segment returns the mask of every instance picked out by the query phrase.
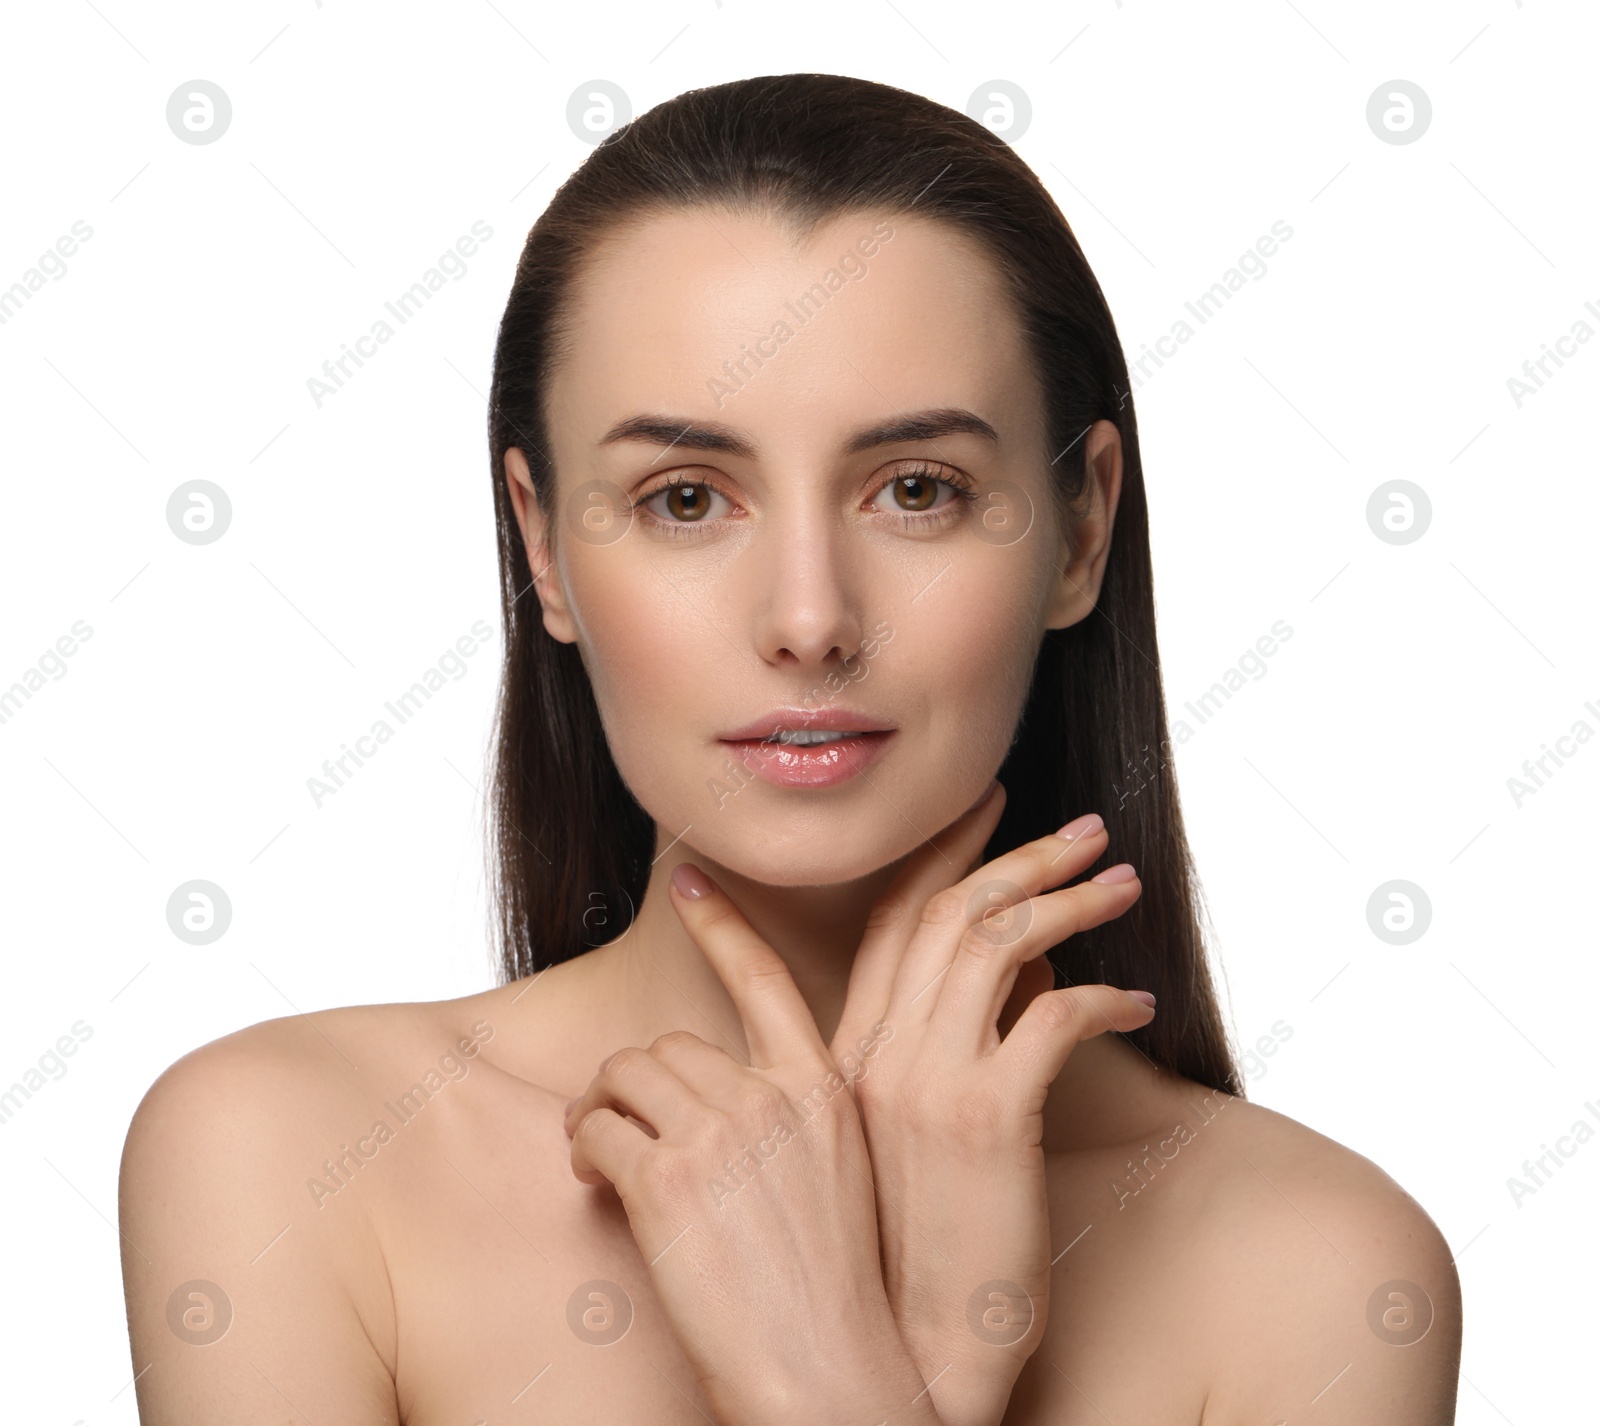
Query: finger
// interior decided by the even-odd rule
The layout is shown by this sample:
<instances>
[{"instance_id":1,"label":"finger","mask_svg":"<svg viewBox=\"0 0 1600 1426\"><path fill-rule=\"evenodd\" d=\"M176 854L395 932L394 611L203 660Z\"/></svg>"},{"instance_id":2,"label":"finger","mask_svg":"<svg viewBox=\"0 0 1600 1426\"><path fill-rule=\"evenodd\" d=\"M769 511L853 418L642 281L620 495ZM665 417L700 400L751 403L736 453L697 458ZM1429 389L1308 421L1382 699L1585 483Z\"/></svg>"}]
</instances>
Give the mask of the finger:
<instances>
[{"instance_id":1,"label":"finger","mask_svg":"<svg viewBox=\"0 0 1600 1426\"><path fill-rule=\"evenodd\" d=\"M783 959L761 938L729 896L693 863L678 863L670 878L670 900L691 938L707 958L731 997L743 1023L751 1067L763 1069L785 1064L814 1064L820 1059L832 1063L812 1015Z\"/></svg>"},{"instance_id":2,"label":"finger","mask_svg":"<svg viewBox=\"0 0 1600 1426\"><path fill-rule=\"evenodd\" d=\"M566 1115L564 1121L569 1134L585 1114L604 1106L646 1124L656 1137L686 1137L706 1109L702 1101L675 1071L649 1052L637 1047L626 1047L611 1054Z\"/></svg>"},{"instance_id":3,"label":"finger","mask_svg":"<svg viewBox=\"0 0 1600 1426\"><path fill-rule=\"evenodd\" d=\"M1022 964L1076 934L1119 917L1137 901L1142 885L1135 874L1113 882L1087 881L1054 893L1033 897L1010 909L1010 921L1002 927L999 917L980 922L963 934L926 1028L924 1043L940 1052L975 1058L992 1053L998 1040L996 1023ZM1102 874L1124 872L1120 866Z\"/></svg>"},{"instance_id":4,"label":"finger","mask_svg":"<svg viewBox=\"0 0 1600 1426\"><path fill-rule=\"evenodd\" d=\"M1047 955L1039 955L1024 961L1018 970L1016 978L997 1021L997 1034L1003 1041L1029 1004L1039 995L1054 989L1054 972Z\"/></svg>"},{"instance_id":5,"label":"finger","mask_svg":"<svg viewBox=\"0 0 1600 1426\"><path fill-rule=\"evenodd\" d=\"M643 1158L652 1142L643 1130L609 1108L601 1107L589 1113L576 1125L571 1148L571 1164L574 1174L581 1182L596 1186L609 1181L623 1197L627 1197L638 1178Z\"/></svg>"},{"instance_id":6,"label":"finger","mask_svg":"<svg viewBox=\"0 0 1600 1426\"><path fill-rule=\"evenodd\" d=\"M1027 843L987 863L933 897L923 906L916 931L904 954L890 1000L893 1018L926 1025L942 995L940 981L953 965L956 945L969 928L982 924L989 941L1013 939L1023 931L1034 911L1030 898L1083 872L1103 853L1109 837L1099 816L1077 819L1057 832Z\"/></svg>"},{"instance_id":7,"label":"finger","mask_svg":"<svg viewBox=\"0 0 1600 1426\"><path fill-rule=\"evenodd\" d=\"M1051 991L1034 999L995 1053L993 1065L1014 1087L1044 1088L1054 1081L1076 1044L1110 1030L1127 1033L1151 1022L1156 1009L1136 998L1133 993L1105 985L1082 985Z\"/></svg>"},{"instance_id":8,"label":"finger","mask_svg":"<svg viewBox=\"0 0 1600 1426\"><path fill-rule=\"evenodd\" d=\"M732 1111L741 1107L749 1072L746 1067L720 1047L712 1045L690 1031L678 1030L661 1035L650 1047L650 1053L672 1070L702 1102L714 1108Z\"/></svg>"},{"instance_id":9,"label":"finger","mask_svg":"<svg viewBox=\"0 0 1600 1426\"><path fill-rule=\"evenodd\" d=\"M903 954L917 928L919 912L929 898L966 875L997 827L1006 800L1005 788L996 779L974 805L912 854L871 910L848 980L845 1004L832 1046L856 1044L882 1017L890 999Z\"/></svg>"}]
</instances>

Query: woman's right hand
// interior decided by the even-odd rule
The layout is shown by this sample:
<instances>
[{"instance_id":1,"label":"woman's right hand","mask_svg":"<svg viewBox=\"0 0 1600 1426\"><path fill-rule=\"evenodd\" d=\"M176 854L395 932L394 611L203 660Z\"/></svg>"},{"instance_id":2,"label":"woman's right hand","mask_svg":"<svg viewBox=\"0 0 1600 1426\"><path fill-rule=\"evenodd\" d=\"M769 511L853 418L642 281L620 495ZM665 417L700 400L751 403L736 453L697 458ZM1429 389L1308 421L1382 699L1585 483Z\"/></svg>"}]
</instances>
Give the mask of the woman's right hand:
<instances>
[{"instance_id":1,"label":"woman's right hand","mask_svg":"<svg viewBox=\"0 0 1600 1426\"><path fill-rule=\"evenodd\" d=\"M853 968L843 1015L829 1049L853 1083L871 1156L886 1288L897 1323L946 1426L993 1426L1001 1420L1020 1369L1043 1338L1053 1254L1048 1221L1042 1113L1050 1085L1077 1043L1108 1030L1130 1031L1149 1023L1154 1009L1124 989L1087 984L1056 991L1044 952L1075 933L1114 919L1135 903L1141 888L1131 866L1113 867L1091 882L1048 892L1093 865L1109 839L1095 816L1039 839L972 870L999 820L1005 793L997 782L983 799L908 861L871 913ZM1029 1001L1003 1040L996 1026L1009 999Z\"/></svg>"}]
</instances>

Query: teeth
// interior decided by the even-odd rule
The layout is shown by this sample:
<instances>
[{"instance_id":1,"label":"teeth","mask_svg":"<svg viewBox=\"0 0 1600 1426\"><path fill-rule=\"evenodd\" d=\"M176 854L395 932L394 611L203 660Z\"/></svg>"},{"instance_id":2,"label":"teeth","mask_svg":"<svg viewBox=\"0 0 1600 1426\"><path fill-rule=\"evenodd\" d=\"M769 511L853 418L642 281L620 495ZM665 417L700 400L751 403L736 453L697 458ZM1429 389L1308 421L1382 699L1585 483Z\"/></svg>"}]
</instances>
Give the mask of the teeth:
<instances>
[{"instance_id":1,"label":"teeth","mask_svg":"<svg viewBox=\"0 0 1600 1426\"><path fill-rule=\"evenodd\" d=\"M799 730L781 729L763 741L777 743L806 746L831 743L856 734L847 731Z\"/></svg>"}]
</instances>

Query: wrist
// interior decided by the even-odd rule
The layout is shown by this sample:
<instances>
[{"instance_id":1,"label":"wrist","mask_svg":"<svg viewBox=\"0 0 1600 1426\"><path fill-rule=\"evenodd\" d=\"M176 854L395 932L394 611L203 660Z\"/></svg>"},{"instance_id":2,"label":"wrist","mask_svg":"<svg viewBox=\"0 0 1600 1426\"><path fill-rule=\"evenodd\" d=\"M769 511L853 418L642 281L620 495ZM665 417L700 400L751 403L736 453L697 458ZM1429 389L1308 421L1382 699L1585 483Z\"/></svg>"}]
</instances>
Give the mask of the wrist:
<instances>
[{"instance_id":1,"label":"wrist","mask_svg":"<svg viewBox=\"0 0 1600 1426\"><path fill-rule=\"evenodd\" d=\"M885 1305L882 1321L869 1331L852 1333L848 1343L828 1353L811 1378L785 1393L785 1405L771 1418L772 1426L947 1426L925 1379ZM985 1426L996 1426L998 1415Z\"/></svg>"}]
</instances>

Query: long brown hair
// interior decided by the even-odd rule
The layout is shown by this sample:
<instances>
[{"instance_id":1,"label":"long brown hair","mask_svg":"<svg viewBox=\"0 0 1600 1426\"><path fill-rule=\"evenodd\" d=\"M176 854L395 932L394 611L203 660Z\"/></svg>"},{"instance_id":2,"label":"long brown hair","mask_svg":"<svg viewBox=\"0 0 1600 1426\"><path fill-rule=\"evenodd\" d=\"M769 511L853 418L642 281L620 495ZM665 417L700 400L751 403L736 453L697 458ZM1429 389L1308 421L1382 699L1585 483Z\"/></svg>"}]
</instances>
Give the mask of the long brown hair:
<instances>
[{"instance_id":1,"label":"long brown hair","mask_svg":"<svg viewBox=\"0 0 1600 1426\"><path fill-rule=\"evenodd\" d=\"M564 182L527 236L498 334L489 415L491 473L498 529L505 652L493 748L488 854L503 978L509 983L621 935L644 894L655 849L655 824L626 787L613 760L578 649L547 634L506 484L504 456L512 445L525 451L539 504L555 530L545 391L571 328L575 280L604 237L658 213L708 204L778 216L799 236L842 213L911 214L948 224L984 247L1013 298L1043 391L1055 494L1063 512L1073 509L1089 479L1079 437L1098 419L1118 426L1125 470L1098 607L1073 627L1046 632L1023 716L999 774L1008 802L985 856L991 859L1090 810L1103 814L1114 854L1139 868L1144 892L1129 913L1051 950L1057 985L1101 982L1153 991L1160 1009L1150 1025L1126 1037L1155 1063L1212 1088L1242 1093L1205 958L1201 903L1174 782L1157 646L1145 492L1125 358L1104 296L1056 202L1009 145L972 118L916 94L861 79L814 73L748 78L677 95L617 130Z\"/></svg>"}]
</instances>

